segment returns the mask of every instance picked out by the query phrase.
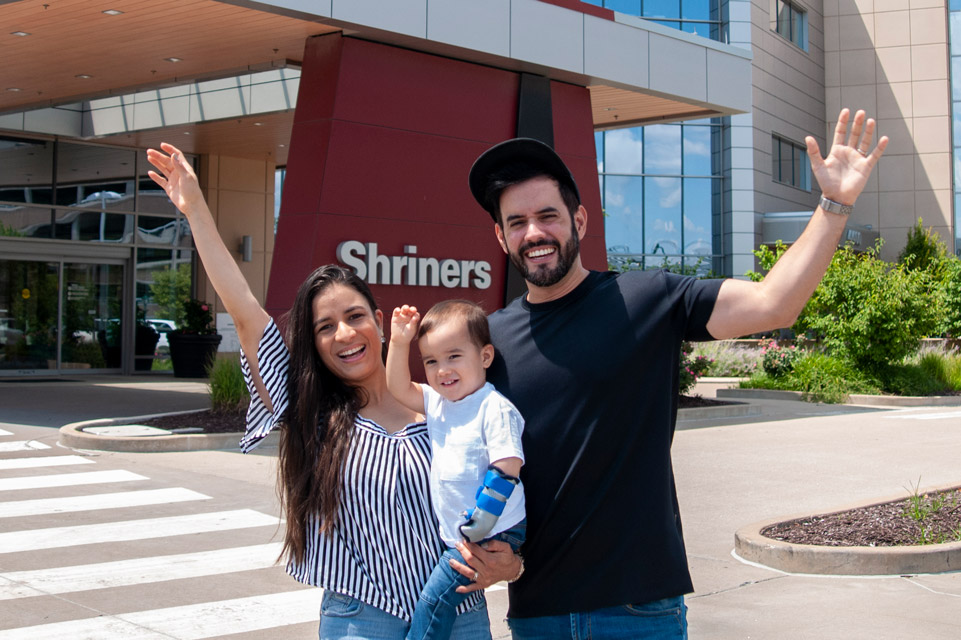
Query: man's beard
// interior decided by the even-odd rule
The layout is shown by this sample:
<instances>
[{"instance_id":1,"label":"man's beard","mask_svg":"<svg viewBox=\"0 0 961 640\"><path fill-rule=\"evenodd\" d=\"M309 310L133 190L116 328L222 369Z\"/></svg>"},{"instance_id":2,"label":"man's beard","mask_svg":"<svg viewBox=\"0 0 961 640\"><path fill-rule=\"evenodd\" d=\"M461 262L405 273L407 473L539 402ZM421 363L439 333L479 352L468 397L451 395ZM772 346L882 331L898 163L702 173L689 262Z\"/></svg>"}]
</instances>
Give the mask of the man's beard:
<instances>
[{"instance_id":1,"label":"man's beard","mask_svg":"<svg viewBox=\"0 0 961 640\"><path fill-rule=\"evenodd\" d=\"M510 261L520 272L526 280L536 287L549 287L558 283L567 275L579 253L579 238L576 231L573 227L570 238L563 248L555 239L546 239L536 242L523 245L517 253L509 253ZM556 248L557 256L556 265L552 268L542 265L530 268L523 257L526 252L536 247L549 246Z\"/></svg>"}]
</instances>

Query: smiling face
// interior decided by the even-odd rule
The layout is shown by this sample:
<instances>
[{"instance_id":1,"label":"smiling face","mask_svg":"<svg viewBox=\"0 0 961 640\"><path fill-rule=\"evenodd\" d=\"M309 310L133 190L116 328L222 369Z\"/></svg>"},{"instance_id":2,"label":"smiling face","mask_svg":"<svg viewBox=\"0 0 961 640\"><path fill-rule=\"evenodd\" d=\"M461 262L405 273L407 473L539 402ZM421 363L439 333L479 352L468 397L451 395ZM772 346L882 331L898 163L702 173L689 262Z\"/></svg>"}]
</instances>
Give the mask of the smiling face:
<instances>
[{"instance_id":1,"label":"smiling face","mask_svg":"<svg viewBox=\"0 0 961 640\"><path fill-rule=\"evenodd\" d=\"M534 288L549 289L563 283L579 271L579 242L586 230L586 210L581 206L571 215L562 198L556 181L549 177L541 176L513 185L504 190L500 198L500 212L502 224L494 228L499 242L511 261Z\"/></svg>"},{"instance_id":2,"label":"smiling face","mask_svg":"<svg viewBox=\"0 0 961 640\"><path fill-rule=\"evenodd\" d=\"M382 337L383 316L380 310L372 311L365 297L353 287L333 283L316 296L312 301L314 343L322 362L335 376L351 384L361 384L373 376L384 373L382 355Z\"/></svg>"},{"instance_id":3,"label":"smiling face","mask_svg":"<svg viewBox=\"0 0 961 640\"><path fill-rule=\"evenodd\" d=\"M439 324L419 338L419 345L428 385L445 398L451 401L460 400L481 388L486 382L486 368L492 363L494 351L493 346L489 344L480 347L471 339L465 323L453 319Z\"/></svg>"}]
</instances>

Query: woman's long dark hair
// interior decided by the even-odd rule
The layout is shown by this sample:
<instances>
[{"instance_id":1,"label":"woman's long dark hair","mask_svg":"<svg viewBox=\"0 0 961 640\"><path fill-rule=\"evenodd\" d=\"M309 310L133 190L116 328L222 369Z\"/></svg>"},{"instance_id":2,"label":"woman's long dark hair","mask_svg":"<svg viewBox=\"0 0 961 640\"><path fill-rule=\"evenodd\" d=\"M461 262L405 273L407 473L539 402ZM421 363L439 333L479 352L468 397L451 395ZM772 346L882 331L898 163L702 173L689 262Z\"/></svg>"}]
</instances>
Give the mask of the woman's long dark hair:
<instances>
[{"instance_id":1,"label":"woman's long dark hair","mask_svg":"<svg viewBox=\"0 0 961 640\"><path fill-rule=\"evenodd\" d=\"M306 528L309 517L318 516L321 531L329 532L335 524L341 490L343 469L358 412L368 401L363 389L348 385L325 366L316 349L314 335L313 300L330 286L341 285L353 288L365 297L373 314L377 308L374 298L366 284L351 271L335 265L326 265L315 270L300 287L288 316L287 338L290 354L288 385L290 402L282 432L279 453L280 494L287 521L283 553L299 561L303 559L306 547Z\"/></svg>"}]
</instances>

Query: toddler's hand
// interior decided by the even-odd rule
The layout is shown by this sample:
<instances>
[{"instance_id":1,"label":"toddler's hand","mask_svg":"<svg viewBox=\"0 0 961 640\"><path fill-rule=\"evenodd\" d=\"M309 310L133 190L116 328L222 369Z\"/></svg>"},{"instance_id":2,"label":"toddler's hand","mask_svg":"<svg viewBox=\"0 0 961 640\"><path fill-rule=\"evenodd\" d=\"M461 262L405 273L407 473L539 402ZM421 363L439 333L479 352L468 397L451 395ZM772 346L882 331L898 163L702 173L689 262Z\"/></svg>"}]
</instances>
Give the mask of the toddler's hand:
<instances>
[{"instance_id":1,"label":"toddler's hand","mask_svg":"<svg viewBox=\"0 0 961 640\"><path fill-rule=\"evenodd\" d=\"M416 307L408 305L404 305L394 309L391 320L391 341L410 343L416 335L420 317Z\"/></svg>"}]
</instances>

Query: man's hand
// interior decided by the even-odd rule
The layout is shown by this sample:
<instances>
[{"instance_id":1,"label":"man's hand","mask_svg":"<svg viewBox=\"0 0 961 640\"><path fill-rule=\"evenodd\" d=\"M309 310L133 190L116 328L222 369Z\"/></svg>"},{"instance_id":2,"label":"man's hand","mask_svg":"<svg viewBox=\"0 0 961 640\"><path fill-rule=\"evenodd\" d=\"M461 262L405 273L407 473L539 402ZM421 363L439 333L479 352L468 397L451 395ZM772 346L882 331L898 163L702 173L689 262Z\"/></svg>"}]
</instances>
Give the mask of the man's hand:
<instances>
[{"instance_id":1,"label":"man's hand","mask_svg":"<svg viewBox=\"0 0 961 640\"><path fill-rule=\"evenodd\" d=\"M522 560L513 551L508 543L497 540L492 540L485 543L484 547L471 543L460 542L455 546L464 558L467 564L461 563L455 560L450 560L450 567L472 580L471 584L456 588L457 593L468 593L484 589L498 582L510 580L516 577L520 572Z\"/></svg>"},{"instance_id":2,"label":"man's hand","mask_svg":"<svg viewBox=\"0 0 961 640\"><path fill-rule=\"evenodd\" d=\"M399 342L405 344L410 344L416 335L420 320L420 316L416 307L408 305L404 305L394 309L391 318L391 342Z\"/></svg>"},{"instance_id":3,"label":"man's hand","mask_svg":"<svg viewBox=\"0 0 961 640\"><path fill-rule=\"evenodd\" d=\"M848 134L850 111L844 108L839 115L832 146L826 159L822 159L818 145L814 138L808 135L805 139L813 173L824 196L829 199L844 205L853 205L866 184L871 172L883 153L888 143L888 137L882 137L875 148L870 149L876 126L874 119L865 120L866 114L862 109L856 112Z\"/></svg>"}]
</instances>

